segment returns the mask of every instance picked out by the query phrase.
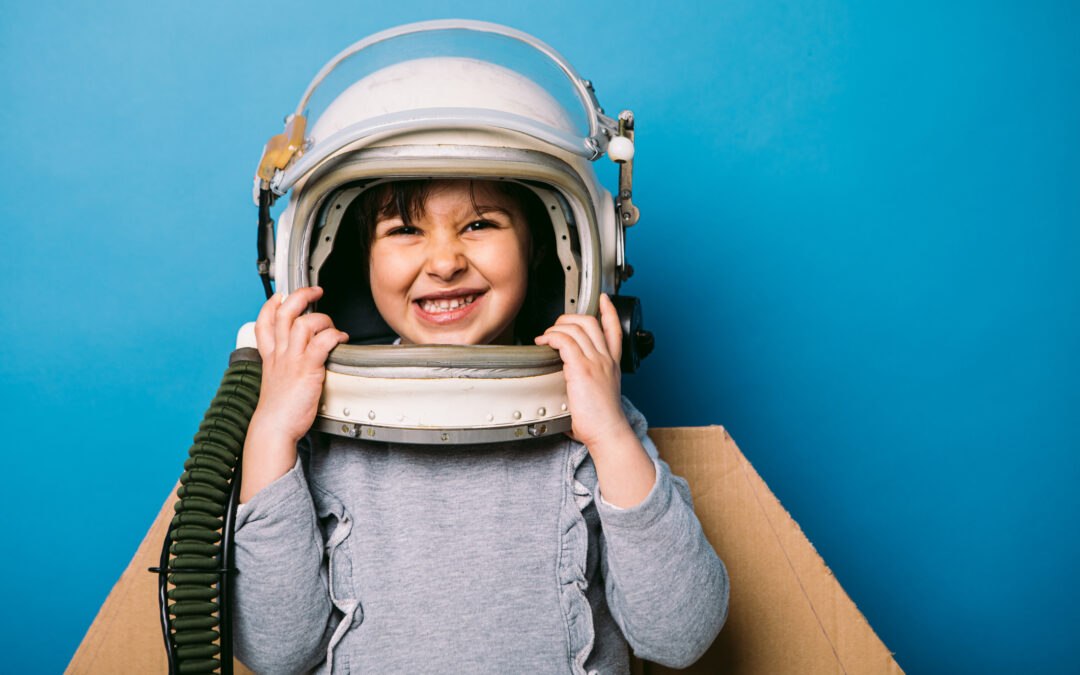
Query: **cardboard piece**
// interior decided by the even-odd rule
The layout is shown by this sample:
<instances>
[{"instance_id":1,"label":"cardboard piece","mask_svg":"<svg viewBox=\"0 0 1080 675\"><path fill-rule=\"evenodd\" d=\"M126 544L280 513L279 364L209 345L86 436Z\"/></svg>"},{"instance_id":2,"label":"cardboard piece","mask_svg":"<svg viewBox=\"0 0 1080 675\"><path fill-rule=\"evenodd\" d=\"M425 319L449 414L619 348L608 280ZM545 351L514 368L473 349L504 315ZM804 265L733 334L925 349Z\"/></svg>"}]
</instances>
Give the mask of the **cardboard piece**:
<instances>
[{"instance_id":1,"label":"cardboard piece","mask_svg":"<svg viewBox=\"0 0 1080 675\"><path fill-rule=\"evenodd\" d=\"M903 672L786 510L780 504L722 427L653 429L650 433L675 473L688 479L704 531L726 564L732 581L730 613L726 626L705 656L690 668L678 672L654 664L635 662L633 672L643 675L659 675L672 672L744 675L768 675L797 673L852 675L876 674L899 675ZM175 499L170 495L129 565L105 601L69 665L67 673L167 673L167 664L158 618L156 578L145 570L156 565ZM237 674L251 672L237 664Z\"/></svg>"},{"instance_id":2,"label":"cardboard piece","mask_svg":"<svg viewBox=\"0 0 1080 675\"><path fill-rule=\"evenodd\" d=\"M692 668L678 671L647 663L641 671L647 675L678 672L769 675L794 673L851 675L876 674L899 675L903 672L796 523L746 459L723 427L653 429L650 434L675 474L685 477L691 486L695 509L706 535L727 567L732 581L728 621L709 651Z\"/></svg>"}]
</instances>

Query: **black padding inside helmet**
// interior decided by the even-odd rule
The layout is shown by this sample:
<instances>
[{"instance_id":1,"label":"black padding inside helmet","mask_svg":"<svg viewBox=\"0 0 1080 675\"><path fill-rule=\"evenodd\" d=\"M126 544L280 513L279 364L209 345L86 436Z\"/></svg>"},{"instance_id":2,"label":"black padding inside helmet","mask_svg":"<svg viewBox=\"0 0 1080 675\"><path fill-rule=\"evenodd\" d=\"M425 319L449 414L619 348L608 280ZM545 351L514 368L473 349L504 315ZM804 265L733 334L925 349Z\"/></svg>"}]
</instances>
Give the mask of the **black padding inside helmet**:
<instances>
[{"instance_id":1,"label":"black padding inside helmet","mask_svg":"<svg viewBox=\"0 0 1080 675\"><path fill-rule=\"evenodd\" d=\"M332 251L326 260L319 274L319 284L325 291L316 308L331 317L336 327L350 335L349 344L361 345L390 344L398 337L380 315L373 300L368 277L367 246L362 242L358 221L358 200L354 200L347 210L341 226L338 230Z\"/></svg>"},{"instance_id":2,"label":"black padding inside helmet","mask_svg":"<svg viewBox=\"0 0 1080 675\"><path fill-rule=\"evenodd\" d=\"M565 312L565 293L566 277L558 257L555 236L550 217L542 201L529 190L523 197L523 208L529 224L532 241L532 255L529 267L528 287L523 306L515 324L515 336L521 344L533 344L533 339L542 334Z\"/></svg>"}]
</instances>

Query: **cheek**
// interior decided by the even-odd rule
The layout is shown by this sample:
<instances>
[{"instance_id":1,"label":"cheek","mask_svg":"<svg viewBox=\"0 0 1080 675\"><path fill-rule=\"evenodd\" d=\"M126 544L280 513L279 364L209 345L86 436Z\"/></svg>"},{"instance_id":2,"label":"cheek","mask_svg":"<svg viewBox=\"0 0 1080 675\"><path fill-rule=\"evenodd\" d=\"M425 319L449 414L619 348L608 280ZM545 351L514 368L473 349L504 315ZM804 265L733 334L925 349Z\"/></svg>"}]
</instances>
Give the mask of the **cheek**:
<instances>
[{"instance_id":1,"label":"cheek","mask_svg":"<svg viewBox=\"0 0 1080 675\"><path fill-rule=\"evenodd\" d=\"M388 299L401 293L408 283L408 260L397 252L387 250L383 247L373 247L368 265L369 272L368 279L372 294L376 298Z\"/></svg>"},{"instance_id":2,"label":"cheek","mask_svg":"<svg viewBox=\"0 0 1080 675\"><path fill-rule=\"evenodd\" d=\"M516 295L524 296L528 278L528 251L527 246L520 245L516 242L508 242L509 245L494 248L486 252L485 256L487 269L491 271L491 281L499 283L504 289Z\"/></svg>"},{"instance_id":3,"label":"cheek","mask_svg":"<svg viewBox=\"0 0 1080 675\"><path fill-rule=\"evenodd\" d=\"M513 279L515 285L519 286L523 295L528 282L528 273L531 254L531 241L527 230L518 233L514 239L512 251L508 251L506 256L507 264L512 266L508 271L509 276Z\"/></svg>"}]
</instances>

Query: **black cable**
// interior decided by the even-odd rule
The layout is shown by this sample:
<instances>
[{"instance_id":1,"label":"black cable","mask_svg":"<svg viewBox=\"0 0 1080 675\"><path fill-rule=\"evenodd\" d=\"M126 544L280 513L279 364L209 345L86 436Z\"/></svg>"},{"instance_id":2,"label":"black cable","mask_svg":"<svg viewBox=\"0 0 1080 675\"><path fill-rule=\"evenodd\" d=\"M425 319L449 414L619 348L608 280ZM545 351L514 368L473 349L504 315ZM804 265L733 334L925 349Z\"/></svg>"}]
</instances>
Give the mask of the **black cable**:
<instances>
[{"instance_id":1,"label":"black cable","mask_svg":"<svg viewBox=\"0 0 1080 675\"><path fill-rule=\"evenodd\" d=\"M235 468L228 502L225 513L225 520L223 528L222 551L222 567L226 570L232 570L234 552L233 541L235 517L240 495L242 468L239 459ZM222 675L231 675L233 659L232 646L232 600L230 590L231 584L223 582L220 586L220 639L222 670Z\"/></svg>"},{"instance_id":2,"label":"black cable","mask_svg":"<svg viewBox=\"0 0 1080 675\"><path fill-rule=\"evenodd\" d=\"M269 189L262 188L259 190L258 203L257 252L257 268L267 300L272 296L274 291L271 285L271 254L274 244L274 224L269 210L274 200Z\"/></svg>"}]
</instances>

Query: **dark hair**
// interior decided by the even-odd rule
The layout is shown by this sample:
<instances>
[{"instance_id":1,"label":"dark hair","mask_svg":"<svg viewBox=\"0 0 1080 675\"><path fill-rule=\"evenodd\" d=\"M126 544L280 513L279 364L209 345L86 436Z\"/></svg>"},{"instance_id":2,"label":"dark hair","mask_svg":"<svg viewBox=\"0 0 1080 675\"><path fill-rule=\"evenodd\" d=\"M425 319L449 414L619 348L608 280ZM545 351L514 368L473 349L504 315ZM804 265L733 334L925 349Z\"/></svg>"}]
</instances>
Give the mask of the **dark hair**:
<instances>
[{"instance_id":1,"label":"dark hair","mask_svg":"<svg viewBox=\"0 0 1080 675\"><path fill-rule=\"evenodd\" d=\"M336 324L352 336L365 336L360 342L382 341L366 337L372 327L347 327L333 311L356 322L356 306L345 308L345 285L354 296L347 304L352 305L359 301L373 309L369 281L369 260L377 221L398 216L409 226L414 218L423 218L426 201L438 181L431 179L411 179L383 183L364 192L347 209L333 251L319 280L326 292L319 308L331 315ZM482 184L517 203L524 217L531 237L531 253L528 269L526 297L514 323L514 337L523 344L532 344L535 337L543 333L563 311L565 279L557 254L554 231L544 203L530 188L515 182L492 180ZM479 217L486 208L476 198L476 181L469 180L469 189L474 209ZM375 311L381 333L391 332ZM342 247L350 251L344 255L338 255ZM372 312L368 309L361 313L368 315ZM366 321L373 324L370 315Z\"/></svg>"}]
</instances>

